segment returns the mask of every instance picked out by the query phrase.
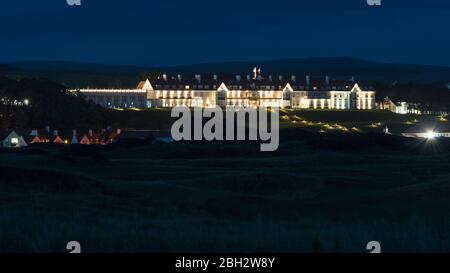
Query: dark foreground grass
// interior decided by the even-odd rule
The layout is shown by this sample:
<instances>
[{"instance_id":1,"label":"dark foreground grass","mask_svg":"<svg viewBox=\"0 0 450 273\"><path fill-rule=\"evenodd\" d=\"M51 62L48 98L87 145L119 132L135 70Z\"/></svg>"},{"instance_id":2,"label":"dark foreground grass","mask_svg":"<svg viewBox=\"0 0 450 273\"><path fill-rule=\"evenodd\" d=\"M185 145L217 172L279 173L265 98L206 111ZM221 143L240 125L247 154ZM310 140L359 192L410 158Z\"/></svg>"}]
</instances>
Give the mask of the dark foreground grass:
<instances>
[{"instance_id":1,"label":"dark foreground grass","mask_svg":"<svg viewBox=\"0 0 450 273\"><path fill-rule=\"evenodd\" d=\"M450 177L449 166L450 150L445 140L438 140L431 145L387 136L365 135L344 135L338 139L291 130L283 131L280 149L274 153L260 153L258 143L178 143L171 145L153 145L130 148L112 147L98 149L78 147L60 148L40 146L17 153L0 153L0 251L27 252L65 252L66 242L74 240L80 241L85 252L360 252L364 252L367 241L377 240L382 243L383 251L439 252L450 251L449 217ZM367 146L360 149L351 148L365 142ZM347 141L355 145L341 145Z\"/></svg>"}]
</instances>

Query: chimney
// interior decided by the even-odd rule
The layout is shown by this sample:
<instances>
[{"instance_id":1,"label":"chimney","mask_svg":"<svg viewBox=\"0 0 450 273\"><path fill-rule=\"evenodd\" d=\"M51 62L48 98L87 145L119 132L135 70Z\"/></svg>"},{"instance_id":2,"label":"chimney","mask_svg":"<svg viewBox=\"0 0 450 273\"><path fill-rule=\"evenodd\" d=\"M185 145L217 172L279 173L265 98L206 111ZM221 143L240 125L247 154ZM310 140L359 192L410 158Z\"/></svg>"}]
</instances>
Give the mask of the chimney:
<instances>
[{"instance_id":1,"label":"chimney","mask_svg":"<svg viewBox=\"0 0 450 273\"><path fill-rule=\"evenodd\" d=\"M117 129L116 133L119 135L120 133L121 135L121 129Z\"/></svg>"},{"instance_id":2,"label":"chimney","mask_svg":"<svg viewBox=\"0 0 450 273\"><path fill-rule=\"evenodd\" d=\"M257 77L258 71L257 67L254 67L253 71L252 69L253 73L253 79L256 79Z\"/></svg>"},{"instance_id":3,"label":"chimney","mask_svg":"<svg viewBox=\"0 0 450 273\"><path fill-rule=\"evenodd\" d=\"M331 86L330 85L330 77L327 75L325 78L327 87Z\"/></svg>"},{"instance_id":4,"label":"chimney","mask_svg":"<svg viewBox=\"0 0 450 273\"><path fill-rule=\"evenodd\" d=\"M181 83L182 79L182 75L180 74L177 75L178 81L180 81Z\"/></svg>"},{"instance_id":5,"label":"chimney","mask_svg":"<svg viewBox=\"0 0 450 273\"><path fill-rule=\"evenodd\" d=\"M91 136L92 138L93 134L93 130L91 129L90 128L88 132L89 136Z\"/></svg>"},{"instance_id":6,"label":"chimney","mask_svg":"<svg viewBox=\"0 0 450 273\"><path fill-rule=\"evenodd\" d=\"M54 130L53 132L53 136L56 137L59 135L58 130Z\"/></svg>"},{"instance_id":7,"label":"chimney","mask_svg":"<svg viewBox=\"0 0 450 273\"><path fill-rule=\"evenodd\" d=\"M50 133L50 126L46 126L45 129L47 133Z\"/></svg>"},{"instance_id":8,"label":"chimney","mask_svg":"<svg viewBox=\"0 0 450 273\"><path fill-rule=\"evenodd\" d=\"M271 81L272 82L273 81L273 77L274 76L270 75L268 77L270 82Z\"/></svg>"},{"instance_id":9,"label":"chimney","mask_svg":"<svg viewBox=\"0 0 450 273\"><path fill-rule=\"evenodd\" d=\"M355 83L355 77L353 75L351 78L352 83Z\"/></svg>"},{"instance_id":10,"label":"chimney","mask_svg":"<svg viewBox=\"0 0 450 273\"><path fill-rule=\"evenodd\" d=\"M216 75L213 75L213 78L217 83L218 79L218 75L214 74Z\"/></svg>"},{"instance_id":11,"label":"chimney","mask_svg":"<svg viewBox=\"0 0 450 273\"><path fill-rule=\"evenodd\" d=\"M71 142L73 144L78 144L77 131L75 128L73 131L73 134Z\"/></svg>"},{"instance_id":12,"label":"chimney","mask_svg":"<svg viewBox=\"0 0 450 273\"><path fill-rule=\"evenodd\" d=\"M242 75L236 75L236 79L239 83L240 82L242 77L240 76Z\"/></svg>"},{"instance_id":13,"label":"chimney","mask_svg":"<svg viewBox=\"0 0 450 273\"><path fill-rule=\"evenodd\" d=\"M197 83L201 83L201 75L200 74L196 74L195 77L195 79L199 82Z\"/></svg>"},{"instance_id":14,"label":"chimney","mask_svg":"<svg viewBox=\"0 0 450 273\"><path fill-rule=\"evenodd\" d=\"M167 81L167 74L163 74L163 77L164 81Z\"/></svg>"},{"instance_id":15,"label":"chimney","mask_svg":"<svg viewBox=\"0 0 450 273\"><path fill-rule=\"evenodd\" d=\"M296 82L296 77L297 76L293 75L291 77L292 82Z\"/></svg>"},{"instance_id":16,"label":"chimney","mask_svg":"<svg viewBox=\"0 0 450 273\"><path fill-rule=\"evenodd\" d=\"M311 81L310 82L310 77L308 74L306 77L306 85L309 89L310 85Z\"/></svg>"},{"instance_id":17,"label":"chimney","mask_svg":"<svg viewBox=\"0 0 450 273\"><path fill-rule=\"evenodd\" d=\"M280 76L278 77L280 82L284 81L283 80L283 76L282 75L278 75Z\"/></svg>"}]
</instances>

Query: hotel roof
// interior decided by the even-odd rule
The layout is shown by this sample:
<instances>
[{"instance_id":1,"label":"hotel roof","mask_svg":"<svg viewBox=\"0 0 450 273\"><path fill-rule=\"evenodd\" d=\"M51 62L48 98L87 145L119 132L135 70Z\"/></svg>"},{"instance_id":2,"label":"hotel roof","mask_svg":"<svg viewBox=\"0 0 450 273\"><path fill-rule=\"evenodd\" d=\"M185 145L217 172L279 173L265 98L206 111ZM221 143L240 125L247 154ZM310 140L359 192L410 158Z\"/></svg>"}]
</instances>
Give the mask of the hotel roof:
<instances>
[{"instance_id":1,"label":"hotel roof","mask_svg":"<svg viewBox=\"0 0 450 273\"><path fill-rule=\"evenodd\" d=\"M259 75L256 78L252 75L165 75L154 78L149 80L155 90L164 89L184 89L207 90L216 90L223 82L229 89L238 90L272 90L276 91L283 90L289 84L293 90L300 91L328 91L332 90L341 91L351 91L355 84L357 83L362 90L373 90L372 85L366 82L355 82L351 80L342 80L323 77L300 77L292 75L269 75L265 76ZM138 86L138 89L142 89L146 81L141 81Z\"/></svg>"}]
</instances>

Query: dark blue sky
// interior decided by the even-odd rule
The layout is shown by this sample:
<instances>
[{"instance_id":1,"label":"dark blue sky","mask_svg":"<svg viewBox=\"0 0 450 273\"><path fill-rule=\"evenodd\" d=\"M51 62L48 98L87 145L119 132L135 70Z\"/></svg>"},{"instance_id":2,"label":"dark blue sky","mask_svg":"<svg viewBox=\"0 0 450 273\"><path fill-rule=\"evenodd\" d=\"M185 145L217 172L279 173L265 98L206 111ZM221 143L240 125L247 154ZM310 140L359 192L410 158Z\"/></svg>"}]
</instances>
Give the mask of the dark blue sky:
<instances>
[{"instance_id":1,"label":"dark blue sky","mask_svg":"<svg viewBox=\"0 0 450 273\"><path fill-rule=\"evenodd\" d=\"M82 7L69 7L64 0L12 0L2 2L0 10L0 61L35 60L64 60L90 62L151 65L167 65L238 60L263 60L288 58L351 56L376 61L406 63L418 63L450 66L450 0L382 0L382 7L369 7L365 0L154 0L82 0Z\"/></svg>"}]
</instances>

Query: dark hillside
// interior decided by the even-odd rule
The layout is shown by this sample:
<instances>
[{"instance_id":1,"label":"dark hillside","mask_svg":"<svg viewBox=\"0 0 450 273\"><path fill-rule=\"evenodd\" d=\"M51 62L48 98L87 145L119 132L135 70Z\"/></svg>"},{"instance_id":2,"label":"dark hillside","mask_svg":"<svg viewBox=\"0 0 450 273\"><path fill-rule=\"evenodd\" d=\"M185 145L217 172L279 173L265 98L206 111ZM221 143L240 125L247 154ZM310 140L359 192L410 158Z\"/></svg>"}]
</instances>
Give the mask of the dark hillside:
<instances>
[{"instance_id":1,"label":"dark hillside","mask_svg":"<svg viewBox=\"0 0 450 273\"><path fill-rule=\"evenodd\" d=\"M70 130L74 128L84 128L88 127L99 128L104 128L106 121L105 110L93 104L88 103L82 98L68 93L66 87L60 84L48 81L33 79L23 79L17 80L4 77L0 77L0 95L3 99L0 109L0 120L2 128L13 128L17 129L26 128L42 128L48 125L63 130Z\"/></svg>"}]
</instances>

